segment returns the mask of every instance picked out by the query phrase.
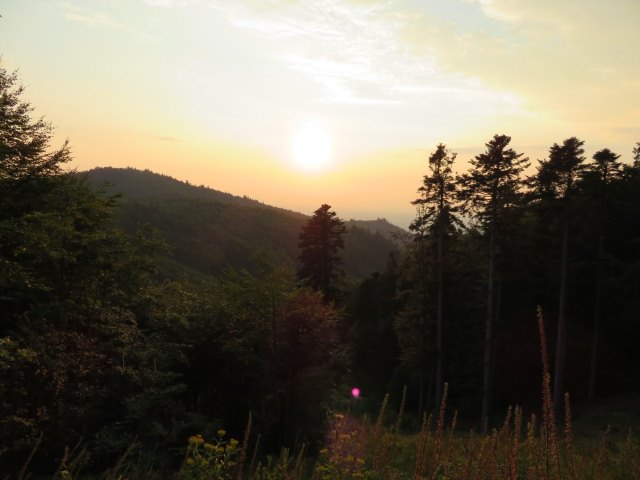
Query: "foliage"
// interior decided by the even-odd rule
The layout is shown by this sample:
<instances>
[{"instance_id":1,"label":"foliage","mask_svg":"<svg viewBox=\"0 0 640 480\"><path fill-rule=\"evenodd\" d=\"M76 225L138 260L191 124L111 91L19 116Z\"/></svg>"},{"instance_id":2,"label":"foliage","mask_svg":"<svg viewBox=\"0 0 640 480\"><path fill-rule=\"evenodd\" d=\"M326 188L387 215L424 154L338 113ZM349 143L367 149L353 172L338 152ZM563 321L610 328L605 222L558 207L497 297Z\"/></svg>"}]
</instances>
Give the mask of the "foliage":
<instances>
[{"instance_id":1,"label":"foliage","mask_svg":"<svg viewBox=\"0 0 640 480\"><path fill-rule=\"evenodd\" d=\"M268 252L274 262L294 269L298 267L298 238L300 230L309 217L295 212L270 206L248 198L235 196L202 186L195 186L160 174L128 168L96 168L85 173L93 188L111 195L121 194L115 212L118 225L132 235L140 226L147 224L153 227L168 245L168 252L161 252L160 272L165 276L187 275L195 279L209 275L218 276L225 268L244 269L255 273L253 259L255 252ZM391 252L399 248L391 234L401 234L404 230L381 220L348 222L344 237L344 269L348 280L358 282L376 271L382 271Z\"/></svg>"},{"instance_id":2,"label":"foliage","mask_svg":"<svg viewBox=\"0 0 640 480\"><path fill-rule=\"evenodd\" d=\"M472 213L481 225L488 230L492 225L504 227L510 209L519 205L522 200L522 191L523 181L520 175L528 165L528 158L523 158L523 153L517 153L511 148L507 148L512 138L506 135L495 135L491 141L486 144L486 151L476 156L470 161L471 165L470 171L461 175L459 179L460 188L459 196L465 213Z\"/></svg>"},{"instance_id":3,"label":"foliage","mask_svg":"<svg viewBox=\"0 0 640 480\"><path fill-rule=\"evenodd\" d=\"M341 267L342 263L341 251L344 247L343 235L345 231L345 224L331 209L330 205L324 204L315 211L313 216L302 228L299 236L300 260L301 264L298 274L299 279L312 288L323 293L326 299L335 299L340 289L340 285L344 272Z\"/></svg>"},{"instance_id":4,"label":"foliage","mask_svg":"<svg viewBox=\"0 0 640 480\"><path fill-rule=\"evenodd\" d=\"M226 432L222 429L217 431L217 437L213 439L210 443L205 441L201 435L195 435L189 438L188 447L186 457L178 475L178 478L186 480L229 480L234 478L237 470L240 451L238 445L238 441L232 438L228 440L225 439Z\"/></svg>"},{"instance_id":5,"label":"foliage","mask_svg":"<svg viewBox=\"0 0 640 480\"><path fill-rule=\"evenodd\" d=\"M510 137L497 134L455 182L451 170L453 155L439 144L421 188L414 231L419 240L392 254L394 228L381 222L353 222L348 230L326 203L311 218L145 172L112 171L126 186L131 198L127 202L94 189L86 178L62 169L70 157L68 143L52 148L52 128L44 119L33 120L16 75L0 70L0 471L11 478L54 474L54 478L150 478L179 473L185 478L240 478L270 479L333 478L638 478L638 439L613 431L596 441L574 436L567 400L564 428L557 428L550 402L550 368L546 367L542 421L523 413L537 410L538 384L522 380L538 376L534 305L542 304L548 313L551 347L564 344L557 327L567 318L565 381L581 413L591 393L632 398L640 389L637 372L640 305L640 177L636 144L633 163L624 164L610 149L599 150L589 164L583 157L583 142L574 137L552 146L524 195L526 158L509 148ZM486 422L480 434L461 435L446 427L444 402L434 401L440 396L460 412L459 421L471 425L480 401L490 414L521 401L523 408L511 408L504 423ZM387 400L376 422L366 420L382 393L408 385L397 405L402 413L391 429L385 429ZM240 445L210 430L223 422L237 439L251 411L257 435L248 469L241 470L248 452L249 433ZM455 228L455 191L472 221L463 229ZM361 399L348 399L347 379L361 388ZM365 276L360 285L342 283L342 258L352 283ZM299 246L304 287L295 279ZM451 387L437 395L441 378ZM339 289L342 309L333 305ZM424 413L437 411L431 422Z\"/></svg>"},{"instance_id":6,"label":"foliage","mask_svg":"<svg viewBox=\"0 0 640 480\"><path fill-rule=\"evenodd\" d=\"M417 209L416 217L410 226L410 230L423 236L427 233L437 234L439 230L443 232L448 232L450 228L456 225L460 225L460 219L456 216L457 208L455 195L457 187L452 169L457 154L450 152L444 144L439 144L436 149L430 156L428 162L429 173L423 176L423 184L418 190L419 198L411 202Z\"/></svg>"}]
</instances>

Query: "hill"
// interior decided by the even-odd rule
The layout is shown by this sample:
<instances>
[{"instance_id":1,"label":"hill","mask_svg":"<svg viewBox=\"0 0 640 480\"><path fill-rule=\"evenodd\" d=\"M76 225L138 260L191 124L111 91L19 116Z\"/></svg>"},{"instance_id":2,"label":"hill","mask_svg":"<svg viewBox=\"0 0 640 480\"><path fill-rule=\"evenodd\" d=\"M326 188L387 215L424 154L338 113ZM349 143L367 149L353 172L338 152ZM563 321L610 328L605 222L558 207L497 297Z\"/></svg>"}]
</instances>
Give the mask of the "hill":
<instances>
[{"instance_id":1,"label":"hill","mask_svg":"<svg viewBox=\"0 0 640 480\"><path fill-rule=\"evenodd\" d=\"M371 233L378 234L391 241L399 248L403 248L404 244L404 241L408 235L408 232L402 228L395 225L383 218L379 218L375 220L359 220L351 219L346 222L347 228L351 228L355 227L366 230Z\"/></svg>"},{"instance_id":2,"label":"hill","mask_svg":"<svg viewBox=\"0 0 640 480\"><path fill-rule=\"evenodd\" d=\"M157 229L170 248L167 264L168 268L195 271L206 274L214 274L227 267L252 269L255 253L261 251L269 252L278 263L295 268L297 264L299 230L309 217L300 213L267 205L247 197L241 197L202 186L197 186L146 170L110 168L97 168L85 173L93 186L110 194L122 194L117 220L126 231L133 232L141 225L148 224ZM372 221L350 220L347 224L344 257L347 276L353 279L361 279L385 268L392 252L398 249L397 241L391 236L404 231L384 220Z\"/></svg>"}]
</instances>

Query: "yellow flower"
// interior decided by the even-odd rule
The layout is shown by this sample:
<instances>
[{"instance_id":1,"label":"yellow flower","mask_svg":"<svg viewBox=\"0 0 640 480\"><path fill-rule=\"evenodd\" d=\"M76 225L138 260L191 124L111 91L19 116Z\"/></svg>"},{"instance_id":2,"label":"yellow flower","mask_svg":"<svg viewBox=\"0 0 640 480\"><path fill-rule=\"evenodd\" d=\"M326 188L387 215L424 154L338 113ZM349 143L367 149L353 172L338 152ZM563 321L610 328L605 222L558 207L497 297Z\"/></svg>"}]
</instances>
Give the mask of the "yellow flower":
<instances>
[{"instance_id":1,"label":"yellow flower","mask_svg":"<svg viewBox=\"0 0 640 480\"><path fill-rule=\"evenodd\" d=\"M321 455L326 455L328 453L328 449L324 448L319 451L320 456Z\"/></svg>"},{"instance_id":2,"label":"yellow flower","mask_svg":"<svg viewBox=\"0 0 640 480\"><path fill-rule=\"evenodd\" d=\"M224 453L224 448L222 447L216 447L216 453Z\"/></svg>"},{"instance_id":3,"label":"yellow flower","mask_svg":"<svg viewBox=\"0 0 640 480\"><path fill-rule=\"evenodd\" d=\"M195 462L194 461L192 458L188 458L186 461L186 464L189 465L194 465Z\"/></svg>"},{"instance_id":4,"label":"yellow flower","mask_svg":"<svg viewBox=\"0 0 640 480\"><path fill-rule=\"evenodd\" d=\"M226 431L223 429L219 429L217 432L218 436L220 437L224 437L226 435Z\"/></svg>"},{"instance_id":5,"label":"yellow flower","mask_svg":"<svg viewBox=\"0 0 640 480\"><path fill-rule=\"evenodd\" d=\"M209 443L205 443L204 446L205 449L208 450L214 450L215 448L215 446L214 445Z\"/></svg>"},{"instance_id":6,"label":"yellow flower","mask_svg":"<svg viewBox=\"0 0 640 480\"><path fill-rule=\"evenodd\" d=\"M236 447L238 444L239 443L238 440L232 438L229 442L229 445L232 447Z\"/></svg>"}]
</instances>

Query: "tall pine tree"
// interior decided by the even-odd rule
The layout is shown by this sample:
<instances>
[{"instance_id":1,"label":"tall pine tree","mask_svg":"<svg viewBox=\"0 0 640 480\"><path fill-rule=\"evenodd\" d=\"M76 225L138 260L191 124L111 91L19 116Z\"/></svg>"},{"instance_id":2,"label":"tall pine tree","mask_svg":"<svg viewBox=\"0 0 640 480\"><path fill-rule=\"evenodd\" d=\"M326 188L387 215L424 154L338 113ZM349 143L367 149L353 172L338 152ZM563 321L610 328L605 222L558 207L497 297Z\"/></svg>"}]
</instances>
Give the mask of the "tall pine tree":
<instances>
[{"instance_id":1,"label":"tall pine tree","mask_svg":"<svg viewBox=\"0 0 640 480\"><path fill-rule=\"evenodd\" d=\"M597 152L593 156L594 162L587 166L583 181L583 190L589 189L590 195L588 201L594 207L592 211L595 213L595 234L597 238L596 269L595 291L593 313L592 349L589 373L589 381L588 398L592 400L595 395L598 365L598 354L600 339L600 328L603 298L603 285L607 264L606 244L607 220L609 212L613 184L621 178L622 170L622 165L618 160L620 156L606 148Z\"/></svg>"},{"instance_id":2,"label":"tall pine tree","mask_svg":"<svg viewBox=\"0 0 640 480\"><path fill-rule=\"evenodd\" d=\"M303 283L324 294L325 300L336 300L344 274L341 266L343 262L340 252L344 247L343 235L345 231L345 225L328 204L323 204L302 228L299 237L299 247L301 251L299 257L301 265L298 271L298 277Z\"/></svg>"},{"instance_id":3,"label":"tall pine tree","mask_svg":"<svg viewBox=\"0 0 640 480\"><path fill-rule=\"evenodd\" d=\"M470 161L472 167L470 171L459 178L460 188L459 197L465 211L473 215L488 238L489 253L488 258L487 296L484 348L483 383L481 417L482 422L487 420L490 412L493 333L493 325L496 308L497 247L501 240L506 221L514 209L520 205L523 200L522 190L524 185L521 173L528 165L528 158L508 147L512 137L504 135L495 135L491 141L486 144L487 150Z\"/></svg>"},{"instance_id":4,"label":"tall pine tree","mask_svg":"<svg viewBox=\"0 0 640 480\"><path fill-rule=\"evenodd\" d=\"M566 313L570 233L570 218L578 183L584 169L584 141L572 137L565 140L562 145L554 144L550 149L548 159L540 161L535 182L535 189L542 202L547 203L552 209L556 211L560 221L562 243L560 270L560 281L558 307L558 328L556 340L556 350L554 374L553 398L556 411L560 411L563 399L564 375L566 351L567 324Z\"/></svg>"},{"instance_id":5,"label":"tall pine tree","mask_svg":"<svg viewBox=\"0 0 640 480\"><path fill-rule=\"evenodd\" d=\"M435 409L440 405L443 380L443 324L444 320L443 305L445 250L445 245L455 225L461 223L456 215L456 184L452 169L457 154L450 152L444 144L439 144L429 158L428 163L429 174L424 175L422 186L418 189L419 197L411 203L417 207L417 216L408 228L415 233L416 242L435 242L436 248L435 256L436 284L436 324L435 399L434 403ZM425 272L430 270L425 268L418 270Z\"/></svg>"}]
</instances>

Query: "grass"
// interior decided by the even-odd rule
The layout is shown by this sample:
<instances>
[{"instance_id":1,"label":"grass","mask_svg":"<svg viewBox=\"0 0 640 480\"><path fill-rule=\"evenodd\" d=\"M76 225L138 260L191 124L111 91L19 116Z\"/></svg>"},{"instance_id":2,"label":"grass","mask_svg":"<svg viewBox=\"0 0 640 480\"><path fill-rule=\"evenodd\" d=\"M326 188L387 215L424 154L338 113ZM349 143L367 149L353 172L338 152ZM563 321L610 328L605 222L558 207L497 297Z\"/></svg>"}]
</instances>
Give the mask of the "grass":
<instances>
[{"instance_id":1,"label":"grass","mask_svg":"<svg viewBox=\"0 0 640 480\"><path fill-rule=\"evenodd\" d=\"M424 416L419 434L401 434L406 387L394 425L383 425L390 398L385 395L378 417L374 422L347 414L337 414L331 419L324 447L314 459L307 455L307 446L303 445L295 453L283 448L279 456L257 461L259 438L251 442L251 415L242 442L226 438L226 432L220 430L216 438L206 439L199 435L189 438L186 456L178 473L166 475L135 459L128 450L114 467L99 477L103 480L139 480L153 478L175 478L181 480L490 480L623 480L640 479L640 445L631 427L640 423L640 416L634 404L630 403L614 414L614 426L603 430L604 412L611 412L611 404L604 402L587 414L583 413L577 428L573 427L570 397L566 394L562 420L556 418L552 403L543 314L538 309L538 318L543 370L541 415L524 418L520 407L509 407L501 427L482 434L472 431L465 433L456 431L457 414L447 411L448 388L446 384L437 417ZM86 478L81 476L85 451L78 446L66 454L53 478L68 480ZM26 478L26 464L20 474L20 479Z\"/></svg>"}]
</instances>

